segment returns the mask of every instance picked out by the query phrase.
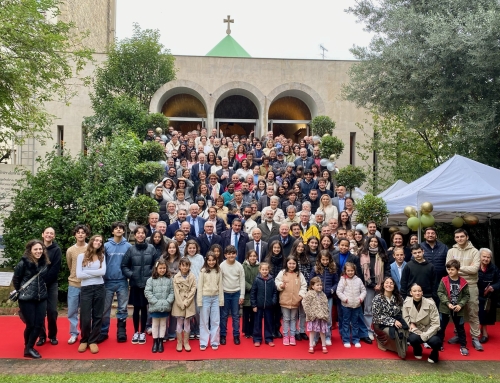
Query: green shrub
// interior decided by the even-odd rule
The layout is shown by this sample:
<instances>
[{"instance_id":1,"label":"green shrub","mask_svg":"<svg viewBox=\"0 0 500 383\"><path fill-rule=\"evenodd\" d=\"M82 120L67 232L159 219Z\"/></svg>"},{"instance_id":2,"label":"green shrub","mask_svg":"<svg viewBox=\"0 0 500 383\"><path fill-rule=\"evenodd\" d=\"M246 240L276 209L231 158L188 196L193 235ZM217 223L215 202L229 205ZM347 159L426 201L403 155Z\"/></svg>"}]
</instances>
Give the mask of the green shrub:
<instances>
[{"instance_id":1,"label":"green shrub","mask_svg":"<svg viewBox=\"0 0 500 383\"><path fill-rule=\"evenodd\" d=\"M160 143L153 141L148 141L143 144L139 151L139 161L159 161L165 159L164 147Z\"/></svg>"},{"instance_id":2,"label":"green shrub","mask_svg":"<svg viewBox=\"0 0 500 383\"><path fill-rule=\"evenodd\" d=\"M346 187L346 189L350 191L356 187L360 187L366 180L366 175L361 167L357 167L349 165L340 170L336 177L337 185L341 185Z\"/></svg>"},{"instance_id":3,"label":"green shrub","mask_svg":"<svg viewBox=\"0 0 500 383\"><path fill-rule=\"evenodd\" d=\"M135 222L139 225L146 225L148 222L148 216L150 212L159 212L159 206L157 202L149 196L145 195L138 195L140 196L130 198L126 204L128 213L127 214L127 218L128 222Z\"/></svg>"},{"instance_id":4,"label":"green shrub","mask_svg":"<svg viewBox=\"0 0 500 383\"><path fill-rule=\"evenodd\" d=\"M310 124L313 135L317 135L321 137L325 135L326 134L332 134L334 129L335 129L335 123L330 117L326 116L316 116L311 122L311 124Z\"/></svg>"},{"instance_id":5,"label":"green shrub","mask_svg":"<svg viewBox=\"0 0 500 383\"><path fill-rule=\"evenodd\" d=\"M150 182L155 183L155 184L160 181L164 173L164 167L157 162L143 162L136 165L134 169L134 176L137 181L137 185L144 185Z\"/></svg>"},{"instance_id":6,"label":"green shrub","mask_svg":"<svg viewBox=\"0 0 500 383\"><path fill-rule=\"evenodd\" d=\"M356 217L357 222L362 223L366 225L368 221L375 221L378 227L384 224L389 213L386 203L383 198L375 196L371 194L366 194L362 199L357 201L356 203L357 219Z\"/></svg>"},{"instance_id":7,"label":"green shrub","mask_svg":"<svg viewBox=\"0 0 500 383\"><path fill-rule=\"evenodd\" d=\"M331 155L335 155L338 158L342 153L344 149L344 145L343 141L338 138L334 136L324 136L321 140L319 147L320 147L320 152L321 158L329 159Z\"/></svg>"}]
</instances>

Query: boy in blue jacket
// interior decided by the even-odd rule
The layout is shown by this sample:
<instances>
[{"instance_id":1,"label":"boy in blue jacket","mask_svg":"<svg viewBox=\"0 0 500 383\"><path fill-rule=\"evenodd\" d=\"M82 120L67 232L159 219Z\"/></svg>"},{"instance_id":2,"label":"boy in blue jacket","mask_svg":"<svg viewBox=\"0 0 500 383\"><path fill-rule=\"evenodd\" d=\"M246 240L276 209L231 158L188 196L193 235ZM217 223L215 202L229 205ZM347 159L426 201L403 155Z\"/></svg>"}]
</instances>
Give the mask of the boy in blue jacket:
<instances>
[{"instance_id":1,"label":"boy in blue jacket","mask_svg":"<svg viewBox=\"0 0 500 383\"><path fill-rule=\"evenodd\" d=\"M273 342L273 331L274 327L273 320L273 306L277 304L277 290L274 279L273 277L269 275L269 264L263 261L259 266L259 274L253 283L250 295L250 300L251 306L255 314L253 336L254 346L259 347L262 342L262 321L264 318L264 333L265 343L272 347L276 346Z\"/></svg>"}]
</instances>

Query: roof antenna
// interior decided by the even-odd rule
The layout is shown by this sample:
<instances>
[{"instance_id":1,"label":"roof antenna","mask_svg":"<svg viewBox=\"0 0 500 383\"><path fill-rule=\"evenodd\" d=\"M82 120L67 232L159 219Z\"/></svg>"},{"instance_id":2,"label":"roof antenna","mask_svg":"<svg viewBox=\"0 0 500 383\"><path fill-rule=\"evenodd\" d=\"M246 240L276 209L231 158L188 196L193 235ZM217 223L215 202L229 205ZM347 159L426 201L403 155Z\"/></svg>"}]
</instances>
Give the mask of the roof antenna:
<instances>
[{"instance_id":1,"label":"roof antenna","mask_svg":"<svg viewBox=\"0 0 500 383\"><path fill-rule=\"evenodd\" d=\"M322 44L320 44L320 48L322 51L323 52L319 54L321 55L323 60L325 59L325 51L328 52L328 48L327 50Z\"/></svg>"}]
</instances>

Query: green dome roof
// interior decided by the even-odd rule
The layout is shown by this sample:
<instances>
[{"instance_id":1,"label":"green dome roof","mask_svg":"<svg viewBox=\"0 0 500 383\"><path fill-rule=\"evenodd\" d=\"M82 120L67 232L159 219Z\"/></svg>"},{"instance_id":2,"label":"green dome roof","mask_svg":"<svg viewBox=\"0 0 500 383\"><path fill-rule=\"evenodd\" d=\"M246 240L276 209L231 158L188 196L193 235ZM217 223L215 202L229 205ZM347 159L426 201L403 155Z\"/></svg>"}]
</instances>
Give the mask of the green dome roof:
<instances>
[{"instance_id":1,"label":"green dome roof","mask_svg":"<svg viewBox=\"0 0 500 383\"><path fill-rule=\"evenodd\" d=\"M229 57L251 57L239 43L233 38L229 35L228 35L220 41L215 47L206 54L206 56Z\"/></svg>"}]
</instances>

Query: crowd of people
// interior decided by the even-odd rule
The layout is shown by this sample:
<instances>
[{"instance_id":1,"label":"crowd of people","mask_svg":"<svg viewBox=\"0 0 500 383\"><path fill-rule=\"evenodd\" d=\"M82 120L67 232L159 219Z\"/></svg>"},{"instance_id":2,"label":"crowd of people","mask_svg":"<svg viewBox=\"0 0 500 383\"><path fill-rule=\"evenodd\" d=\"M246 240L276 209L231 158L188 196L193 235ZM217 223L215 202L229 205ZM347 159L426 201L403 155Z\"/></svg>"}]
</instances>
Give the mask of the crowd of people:
<instances>
[{"instance_id":1,"label":"crowd of people","mask_svg":"<svg viewBox=\"0 0 500 383\"><path fill-rule=\"evenodd\" d=\"M450 249L438 240L435 227L425 228L423 243L413 234L405 246L402 232L392 233L389 247L377 231L375 222L366 223L368 233L356 229L355 204L343 185L336 185L319 164L319 149L309 136L296 145L281 135L275 139L271 132L261 141L252 136L207 137L204 129L183 136L170 128L168 134L155 137L153 131L148 132L146 141L153 140L163 143L167 157L166 176L151 194L159 206L159 213L149 213L148 224L134 227L134 244L127 242L125 224L117 221L111 227L112 237L106 240L102 235L91 235L84 224L74 227L75 244L65 252L69 275L68 302L69 344L75 344L79 337L78 352L99 353L99 344L109 339L112 302L116 293L117 342L127 342L128 305L132 305L133 344L146 344L148 334L152 335L152 353L164 352L163 341L177 341L176 350L190 352L193 339L202 351L209 347L214 350L227 343L231 332L234 345L240 345L241 333L258 347L263 344L273 347L277 338L286 346L294 346L300 341L308 341L308 352L314 353L318 344L324 354L332 344L333 331L337 326L343 347L361 347L361 342L371 344L375 339L380 350L396 351L403 359L410 344L417 359L423 358L423 346L432 349L427 361L437 363L444 343L446 327L451 318L457 335L447 340L451 344L459 344L461 355L469 355L464 325L465 312L469 321L472 347L481 352L488 339L487 327L495 323L496 292L500 287L500 272L493 264L491 250L474 248L465 229L455 230L455 245ZM54 229L46 228L40 240L30 240L14 274L14 287L21 292L18 304L26 322L24 356L32 358L41 358L34 346L57 345L57 277L61 264L61 250L55 241ZM232 330L227 327L229 315L232 320Z\"/></svg>"}]
</instances>

